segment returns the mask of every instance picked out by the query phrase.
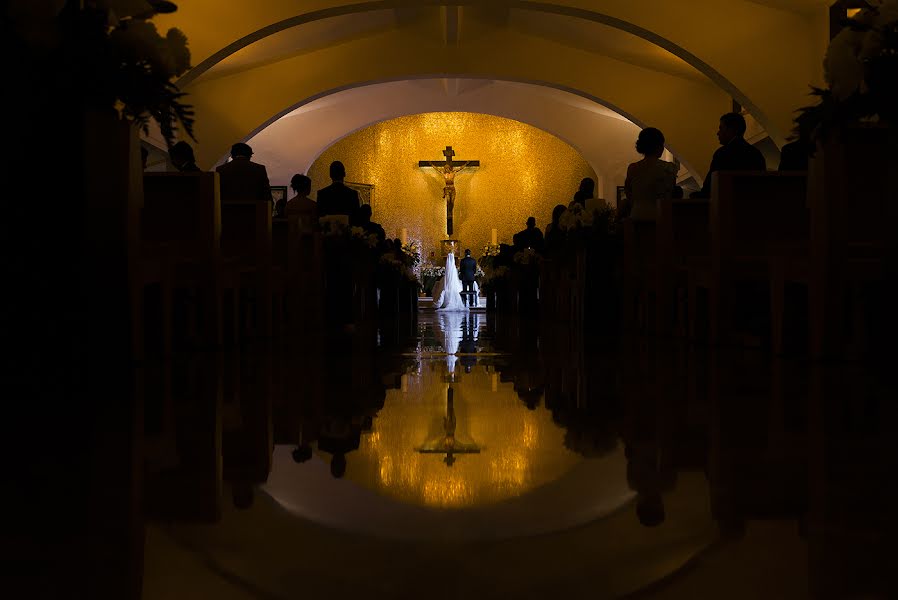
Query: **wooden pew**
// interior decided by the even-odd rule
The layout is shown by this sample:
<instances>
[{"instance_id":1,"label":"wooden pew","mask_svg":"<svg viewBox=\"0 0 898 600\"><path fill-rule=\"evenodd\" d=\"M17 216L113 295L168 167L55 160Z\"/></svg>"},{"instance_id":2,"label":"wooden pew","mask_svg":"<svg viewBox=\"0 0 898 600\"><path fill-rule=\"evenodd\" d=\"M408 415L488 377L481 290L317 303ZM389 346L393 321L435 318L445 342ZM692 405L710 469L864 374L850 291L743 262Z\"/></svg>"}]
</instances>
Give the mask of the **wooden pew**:
<instances>
[{"instance_id":1,"label":"wooden pew","mask_svg":"<svg viewBox=\"0 0 898 600\"><path fill-rule=\"evenodd\" d=\"M659 202L656 246L660 276L659 286L663 294L659 307L658 319L662 326L661 333L673 333L685 338L689 333L689 323L694 322L695 314L695 298L687 299L690 269L709 264L710 238L709 226L710 214L710 201L706 199L664 199Z\"/></svg>"},{"instance_id":2,"label":"wooden pew","mask_svg":"<svg viewBox=\"0 0 898 600\"><path fill-rule=\"evenodd\" d=\"M254 200L223 202L221 206L221 248L224 270L229 286L235 289L235 305L241 293L253 291L255 303L246 302L242 326L236 324L235 341L241 330L249 330L254 323L254 330L263 337L270 337L272 330L272 296L271 289L272 225L271 204Z\"/></svg>"},{"instance_id":3,"label":"wooden pew","mask_svg":"<svg viewBox=\"0 0 898 600\"><path fill-rule=\"evenodd\" d=\"M694 314L698 288L706 288L708 295L709 342L715 344L732 338L734 310L738 301L734 288L738 284L748 282L768 285L771 259L800 254L805 246L809 227L809 216L805 203L806 177L800 173L754 172L720 172L713 174L709 227L710 235L710 262L706 265L699 263L688 265L690 309ZM690 321L690 330L695 333L695 317Z\"/></svg>"},{"instance_id":4,"label":"wooden pew","mask_svg":"<svg viewBox=\"0 0 898 600\"><path fill-rule=\"evenodd\" d=\"M844 131L820 146L809 168L807 202L811 220L809 244L806 252L788 261L778 261L771 270L771 301L774 318L774 346L781 350L785 319L794 318L784 314L785 283L795 283L806 287L808 294L809 353L813 359L844 354L853 345L862 350L864 333L861 329L872 329L876 325L866 323L859 327L864 307L861 299L864 287L871 284L883 285L894 276L896 247L895 232L898 225L898 156L889 142L887 129L875 127L860 127Z\"/></svg>"},{"instance_id":5,"label":"wooden pew","mask_svg":"<svg viewBox=\"0 0 898 600\"><path fill-rule=\"evenodd\" d=\"M217 345L222 342L222 301L223 289L220 247L221 219L218 175L214 173L146 173L144 177L144 202L140 212L140 222L138 251L142 264L155 264L160 271L168 289L183 288L195 290L201 298L192 311L201 322L202 340Z\"/></svg>"},{"instance_id":6,"label":"wooden pew","mask_svg":"<svg viewBox=\"0 0 898 600\"><path fill-rule=\"evenodd\" d=\"M207 353L195 358L188 364L175 367L181 385L175 385L162 396L148 403L147 412L151 416L159 411L167 411L172 425L157 432L152 422L147 423L147 440L142 463L146 470L144 497L145 514L152 519L216 522L221 518L222 476L222 370L220 354Z\"/></svg>"},{"instance_id":7,"label":"wooden pew","mask_svg":"<svg viewBox=\"0 0 898 600\"><path fill-rule=\"evenodd\" d=\"M695 299L686 303L678 295L679 291L688 292L688 275L690 268L710 264L710 200L702 198L690 198L682 199L664 198L659 201L656 244L658 272L658 296L656 318L659 334L676 333L680 338L687 335L688 324L695 318ZM686 315L691 308L692 319Z\"/></svg>"},{"instance_id":8,"label":"wooden pew","mask_svg":"<svg viewBox=\"0 0 898 600\"><path fill-rule=\"evenodd\" d=\"M660 273L659 269L657 243L658 236L656 221L637 221L626 219L623 226L624 240L623 320L626 329L650 333L658 330L658 324L655 318L659 303Z\"/></svg>"},{"instance_id":9,"label":"wooden pew","mask_svg":"<svg viewBox=\"0 0 898 600\"><path fill-rule=\"evenodd\" d=\"M246 508L252 503L255 487L266 482L272 466L273 440L272 405L272 373L270 357L263 354L249 354L230 357L225 380L222 435L222 471L224 480L230 484L234 503L237 508Z\"/></svg>"},{"instance_id":10,"label":"wooden pew","mask_svg":"<svg viewBox=\"0 0 898 600\"><path fill-rule=\"evenodd\" d=\"M322 234L293 219L289 241L288 282L285 294L287 301L287 323L290 330L317 328L324 322L324 247Z\"/></svg>"},{"instance_id":11,"label":"wooden pew","mask_svg":"<svg viewBox=\"0 0 898 600\"><path fill-rule=\"evenodd\" d=\"M288 273L290 258L289 254L290 248L290 227L289 220L285 217L272 218L272 249L271 286L273 309L272 308L273 334L281 331L280 325L287 320L288 302L286 296L288 281Z\"/></svg>"}]
</instances>

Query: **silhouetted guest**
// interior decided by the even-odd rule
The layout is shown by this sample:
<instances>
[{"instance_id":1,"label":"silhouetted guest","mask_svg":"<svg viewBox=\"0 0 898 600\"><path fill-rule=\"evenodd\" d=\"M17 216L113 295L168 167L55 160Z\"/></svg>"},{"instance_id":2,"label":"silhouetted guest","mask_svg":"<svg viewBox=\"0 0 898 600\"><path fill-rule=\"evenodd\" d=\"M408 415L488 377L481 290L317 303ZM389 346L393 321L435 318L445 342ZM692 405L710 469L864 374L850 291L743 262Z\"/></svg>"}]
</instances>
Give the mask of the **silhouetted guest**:
<instances>
[{"instance_id":1,"label":"silhouetted guest","mask_svg":"<svg viewBox=\"0 0 898 600\"><path fill-rule=\"evenodd\" d=\"M140 149L141 154L141 158L142 170L146 170L147 166L149 152L145 147L141 146Z\"/></svg>"},{"instance_id":2,"label":"silhouetted guest","mask_svg":"<svg viewBox=\"0 0 898 600\"><path fill-rule=\"evenodd\" d=\"M200 172L201 170L196 164L194 152L191 146L186 141L179 141L170 148L169 153L169 157L173 165L180 172Z\"/></svg>"},{"instance_id":3,"label":"silhouetted guest","mask_svg":"<svg viewBox=\"0 0 898 600\"><path fill-rule=\"evenodd\" d=\"M641 525L648 527L654 527L659 525L665 521L665 513L663 501L661 494L654 493L653 494L637 495L636 506L637 517Z\"/></svg>"},{"instance_id":4,"label":"silhouetted guest","mask_svg":"<svg viewBox=\"0 0 898 600\"><path fill-rule=\"evenodd\" d=\"M346 174L344 164L339 161L335 161L330 164L329 172L332 180L332 184L318 191L317 200L318 216L345 215L349 218L353 216L361 204L358 193L344 184Z\"/></svg>"},{"instance_id":5,"label":"silhouetted guest","mask_svg":"<svg viewBox=\"0 0 898 600\"><path fill-rule=\"evenodd\" d=\"M292 457L294 462L298 464L303 463L311 459L313 454L311 446L303 444L304 445L297 446L297 448L292 451Z\"/></svg>"},{"instance_id":6,"label":"silhouetted guest","mask_svg":"<svg viewBox=\"0 0 898 600\"><path fill-rule=\"evenodd\" d=\"M514 247L519 250L529 248L541 253L544 248L544 239L542 231L536 225L536 218L531 216L527 219L526 228L513 236Z\"/></svg>"},{"instance_id":7,"label":"silhouetted guest","mask_svg":"<svg viewBox=\"0 0 898 600\"><path fill-rule=\"evenodd\" d=\"M477 266L476 260L472 258L470 249L466 249L464 258L460 261L459 268L459 274L462 284L462 296L463 302L467 305L470 301L472 306L476 306L476 298L473 297L474 291L474 284L476 276Z\"/></svg>"},{"instance_id":8,"label":"silhouetted guest","mask_svg":"<svg viewBox=\"0 0 898 600\"><path fill-rule=\"evenodd\" d=\"M626 203L621 211L622 216L628 216L635 221L654 221L657 216L657 207L659 199L670 197L675 185L678 168L675 164L661 159L664 150L665 138L661 131L652 127L643 129L639 134L636 143L636 151L643 155L643 159L628 166L625 183Z\"/></svg>"},{"instance_id":9,"label":"silhouetted guest","mask_svg":"<svg viewBox=\"0 0 898 600\"><path fill-rule=\"evenodd\" d=\"M319 450L332 454L332 459L330 464L332 477L340 478L345 474L346 466L346 454L359 448L361 436L361 429L352 423L350 417L345 414L332 416L325 424L319 436L317 445Z\"/></svg>"},{"instance_id":10,"label":"silhouetted guest","mask_svg":"<svg viewBox=\"0 0 898 600\"><path fill-rule=\"evenodd\" d=\"M276 206L278 216L295 216L301 219L300 225L302 229L313 229L317 224L317 206L315 202L308 197L311 191L311 179L305 175L297 174L291 178L290 187L296 195L288 200L279 200Z\"/></svg>"},{"instance_id":11,"label":"silhouetted guest","mask_svg":"<svg viewBox=\"0 0 898 600\"><path fill-rule=\"evenodd\" d=\"M242 510L244 510L252 507L254 500L254 491L251 482L239 481L232 482L232 499L235 508Z\"/></svg>"},{"instance_id":12,"label":"silhouetted guest","mask_svg":"<svg viewBox=\"0 0 898 600\"><path fill-rule=\"evenodd\" d=\"M462 354L459 361L464 368L464 373L470 373L477 362L476 354L477 350L476 340L474 334L476 326L475 315L470 314L464 317L462 328L462 338L459 344L458 352Z\"/></svg>"},{"instance_id":13,"label":"silhouetted guest","mask_svg":"<svg viewBox=\"0 0 898 600\"><path fill-rule=\"evenodd\" d=\"M255 163L250 160L253 154L251 147L244 143L237 143L232 146L231 153L232 160L217 167L216 171L220 174L220 194L222 202L243 202L256 201L272 203L272 196L267 171L264 165Z\"/></svg>"},{"instance_id":14,"label":"silhouetted guest","mask_svg":"<svg viewBox=\"0 0 898 600\"><path fill-rule=\"evenodd\" d=\"M692 197L703 198L710 198L711 192L712 173L719 171L766 171L766 162L762 153L743 138L747 127L744 117L737 113L726 113L720 119L717 136L721 146L713 155L708 174L700 191L692 194Z\"/></svg>"},{"instance_id":15,"label":"silhouetted guest","mask_svg":"<svg viewBox=\"0 0 898 600\"><path fill-rule=\"evenodd\" d=\"M363 228L368 235L373 234L377 235L378 243L383 243L386 238L385 231L380 224L372 221L372 210L371 206L367 204L363 204L356 211L351 221L353 225Z\"/></svg>"},{"instance_id":16,"label":"silhouetted guest","mask_svg":"<svg viewBox=\"0 0 898 600\"><path fill-rule=\"evenodd\" d=\"M558 204L553 210L551 223L547 225L545 236L545 247L548 252L552 252L558 250L564 243L564 233L560 227L560 219L567 209L566 205Z\"/></svg>"},{"instance_id":17,"label":"silhouetted guest","mask_svg":"<svg viewBox=\"0 0 898 600\"><path fill-rule=\"evenodd\" d=\"M786 144L782 147L780 161L778 168L779 171L807 171L808 167L809 159L813 146L805 140L799 139Z\"/></svg>"},{"instance_id":18,"label":"silhouetted guest","mask_svg":"<svg viewBox=\"0 0 898 600\"><path fill-rule=\"evenodd\" d=\"M339 452L341 453L334 454L330 463L330 472L333 478L341 478L345 475L347 464L345 453Z\"/></svg>"},{"instance_id":19,"label":"silhouetted guest","mask_svg":"<svg viewBox=\"0 0 898 600\"><path fill-rule=\"evenodd\" d=\"M579 203L586 209L587 200L595 197L595 181L591 178L585 178L581 180L579 188L573 198L573 202Z\"/></svg>"},{"instance_id":20,"label":"silhouetted guest","mask_svg":"<svg viewBox=\"0 0 898 600\"><path fill-rule=\"evenodd\" d=\"M680 199L684 198L684 191L682 187L678 185L674 185L673 189L671 193L671 197L675 199Z\"/></svg>"}]
</instances>

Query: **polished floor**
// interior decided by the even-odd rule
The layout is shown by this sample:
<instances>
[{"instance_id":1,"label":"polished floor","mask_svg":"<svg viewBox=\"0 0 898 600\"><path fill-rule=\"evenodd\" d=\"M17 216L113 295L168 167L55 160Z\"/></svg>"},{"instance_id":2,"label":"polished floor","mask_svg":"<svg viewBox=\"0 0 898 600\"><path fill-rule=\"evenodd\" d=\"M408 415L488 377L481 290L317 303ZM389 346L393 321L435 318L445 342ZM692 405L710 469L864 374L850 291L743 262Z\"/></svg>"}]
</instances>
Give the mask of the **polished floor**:
<instances>
[{"instance_id":1,"label":"polished floor","mask_svg":"<svg viewBox=\"0 0 898 600\"><path fill-rule=\"evenodd\" d=\"M329 336L309 336L301 347L245 348L238 353L189 355L143 371L145 504L147 519L142 595L147 599L344 597L393 598L895 598L898 395L889 370L861 364L810 365L752 350L702 348L658 339L584 340L560 323L521 322L498 314L421 312L416 318Z\"/></svg>"}]
</instances>

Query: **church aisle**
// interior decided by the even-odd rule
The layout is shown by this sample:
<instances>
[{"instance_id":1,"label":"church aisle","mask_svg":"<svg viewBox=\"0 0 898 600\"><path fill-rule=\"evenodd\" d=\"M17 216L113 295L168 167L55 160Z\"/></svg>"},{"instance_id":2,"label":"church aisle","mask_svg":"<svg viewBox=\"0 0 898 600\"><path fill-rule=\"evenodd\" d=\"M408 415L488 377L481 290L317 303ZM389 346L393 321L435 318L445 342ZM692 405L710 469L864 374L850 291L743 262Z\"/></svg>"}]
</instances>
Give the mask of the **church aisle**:
<instances>
[{"instance_id":1,"label":"church aisle","mask_svg":"<svg viewBox=\"0 0 898 600\"><path fill-rule=\"evenodd\" d=\"M223 462L210 514L156 516L148 526L145 551L144 598L290 598L303 596L399 598L426 595L435 598L538 598L548 594L654 598L803 598L835 573L850 580L871 565L885 564L891 552L878 543L852 550L854 563L844 566L832 544L846 543L846 532L874 534L891 509L885 500L864 516L853 508L864 493L875 488L894 500L894 488L881 483L891 467L888 436L858 408L853 427L840 422L841 400L827 392L834 382L851 375L878 411L889 392L866 372L811 371L804 365L745 350L715 352L646 338L626 338L586 350L562 328L495 314L420 312L414 320L388 323L341 338L320 340L320 351L241 352L204 371L191 371L190 360L172 366L175 421L185 418L183 403L200 387L220 390L222 401L192 418L220 424L222 435L212 451ZM170 426L186 480L202 479L216 463L184 463L183 447L196 432ZM862 439L874 453L862 471L848 472L859 456L846 450L844 441ZM195 503L201 489L181 483L165 489L174 505ZM873 591L886 582L867 581Z\"/></svg>"}]
</instances>

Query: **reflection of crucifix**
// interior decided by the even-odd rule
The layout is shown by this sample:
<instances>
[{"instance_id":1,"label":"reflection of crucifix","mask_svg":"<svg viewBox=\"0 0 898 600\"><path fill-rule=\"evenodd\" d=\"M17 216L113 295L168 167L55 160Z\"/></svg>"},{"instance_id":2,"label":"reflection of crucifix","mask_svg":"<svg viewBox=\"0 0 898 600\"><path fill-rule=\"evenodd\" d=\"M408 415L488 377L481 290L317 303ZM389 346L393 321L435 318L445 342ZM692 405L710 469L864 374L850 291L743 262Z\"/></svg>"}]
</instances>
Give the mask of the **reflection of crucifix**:
<instances>
[{"instance_id":1,"label":"reflection of crucifix","mask_svg":"<svg viewBox=\"0 0 898 600\"><path fill-rule=\"evenodd\" d=\"M455 154L451 146L447 146L443 153L445 160L444 162L425 161L419 161L419 167L428 167L436 169L444 177L445 185L443 189L443 197L447 203L447 234L450 238L453 234L453 213L455 194L454 178L457 173L466 168L480 166L480 160L464 161L455 161L451 159Z\"/></svg>"},{"instance_id":2,"label":"reflection of crucifix","mask_svg":"<svg viewBox=\"0 0 898 600\"><path fill-rule=\"evenodd\" d=\"M458 441L455 436L456 424L453 396L453 388L449 386L447 394L447 402L446 415L443 419L444 434L426 442L417 451L421 453L440 454L445 454L444 462L450 467L455 463L455 454L472 454L481 452L477 444Z\"/></svg>"}]
</instances>

